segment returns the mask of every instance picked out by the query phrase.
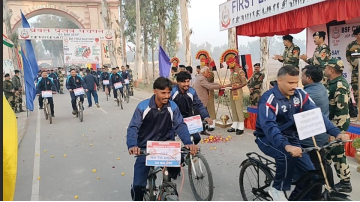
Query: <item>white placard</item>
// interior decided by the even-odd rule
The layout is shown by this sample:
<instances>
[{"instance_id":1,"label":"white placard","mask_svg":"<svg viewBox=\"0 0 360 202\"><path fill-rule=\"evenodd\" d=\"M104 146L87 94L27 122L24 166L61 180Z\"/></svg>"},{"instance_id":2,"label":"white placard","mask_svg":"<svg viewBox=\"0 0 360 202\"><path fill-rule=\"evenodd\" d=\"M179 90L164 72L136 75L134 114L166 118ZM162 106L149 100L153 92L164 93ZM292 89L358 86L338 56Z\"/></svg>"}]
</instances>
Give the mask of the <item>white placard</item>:
<instances>
[{"instance_id":1,"label":"white placard","mask_svg":"<svg viewBox=\"0 0 360 202\"><path fill-rule=\"evenodd\" d=\"M176 167L180 167L181 161L181 142L175 141L147 141L147 150L146 150L149 154L146 158L146 166L157 166Z\"/></svg>"},{"instance_id":2,"label":"white placard","mask_svg":"<svg viewBox=\"0 0 360 202\"><path fill-rule=\"evenodd\" d=\"M353 30L354 30L358 27L360 27L360 23L356 23L352 24L346 24L334 26L330 26L329 29L329 45L331 52L331 57L336 58L338 58L342 60L344 64L343 76L344 76L349 84L351 84L351 77L352 71L351 73L352 68L346 57L346 51L347 47L351 42L355 40L355 38L353 35Z\"/></svg>"},{"instance_id":3,"label":"white placard","mask_svg":"<svg viewBox=\"0 0 360 202\"><path fill-rule=\"evenodd\" d=\"M52 92L53 91L42 91L42 97L44 98L48 98L53 97Z\"/></svg>"},{"instance_id":4,"label":"white placard","mask_svg":"<svg viewBox=\"0 0 360 202\"><path fill-rule=\"evenodd\" d=\"M184 121L188 127L189 132L190 134L194 134L200 132L204 131L203 130L203 126L200 115L195 115L197 116L187 117L189 118L184 118Z\"/></svg>"},{"instance_id":5,"label":"white placard","mask_svg":"<svg viewBox=\"0 0 360 202\"><path fill-rule=\"evenodd\" d=\"M115 89L118 89L123 87L122 83L120 82L114 84Z\"/></svg>"},{"instance_id":6,"label":"white placard","mask_svg":"<svg viewBox=\"0 0 360 202\"><path fill-rule=\"evenodd\" d=\"M85 94L84 90L81 86L81 88L74 89L74 93L76 97L77 96Z\"/></svg>"},{"instance_id":7,"label":"white placard","mask_svg":"<svg viewBox=\"0 0 360 202\"><path fill-rule=\"evenodd\" d=\"M129 80L127 79L123 80L125 81L125 84L129 84Z\"/></svg>"},{"instance_id":8,"label":"white placard","mask_svg":"<svg viewBox=\"0 0 360 202\"><path fill-rule=\"evenodd\" d=\"M82 37L64 37L63 41L63 45L64 55L65 64L101 64L101 47L100 38Z\"/></svg>"},{"instance_id":9,"label":"white placard","mask_svg":"<svg viewBox=\"0 0 360 202\"><path fill-rule=\"evenodd\" d=\"M300 140L304 140L304 139L318 135L326 132L326 128L324 122L323 115L319 107L314 109L303 112L295 114L294 113L294 118L297 129L298 134Z\"/></svg>"},{"instance_id":10,"label":"white placard","mask_svg":"<svg viewBox=\"0 0 360 202\"><path fill-rule=\"evenodd\" d=\"M85 37L100 38L100 40L114 40L115 38L115 30L90 29L71 29L49 28L18 28L18 33L19 39L28 40L33 40L31 39L40 40L63 40L64 37Z\"/></svg>"},{"instance_id":11,"label":"white placard","mask_svg":"<svg viewBox=\"0 0 360 202\"><path fill-rule=\"evenodd\" d=\"M109 80L103 80L103 84L105 85L109 85L110 81L109 83Z\"/></svg>"},{"instance_id":12,"label":"white placard","mask_svg":"<svg viewBox=\"0 0 360 202\"><path fill-rule=\"evenodd\" d=\"M316 0L296 1L290 0L286 1L282 0L231 0L219 5L219 25L221 31L234 27L252 22L266 18L300 8L325 1L326 0Z\"/></svg>"}]
</instances>

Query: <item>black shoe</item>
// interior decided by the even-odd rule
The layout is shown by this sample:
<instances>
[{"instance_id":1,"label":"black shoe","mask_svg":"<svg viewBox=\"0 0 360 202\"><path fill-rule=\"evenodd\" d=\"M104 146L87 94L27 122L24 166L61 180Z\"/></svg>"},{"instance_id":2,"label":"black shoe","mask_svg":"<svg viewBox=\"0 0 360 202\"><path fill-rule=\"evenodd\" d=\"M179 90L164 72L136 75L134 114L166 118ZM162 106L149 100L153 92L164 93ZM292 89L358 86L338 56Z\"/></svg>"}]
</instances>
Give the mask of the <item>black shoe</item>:
<instances>
[{"instance_id":1,"label":"black shoe","mask_svg":"<svg viewBox=\"0 0 360 202\"><path fill-rule=\"evenodd\" d=\"M215 128L208 128L207 131L211 131L210 132L215 130Z\"/></svg>"},{"instance_id":2,"label":"black shoe","mask_svg":"<svg viewBox=\"0 0 360 202\"><path fill-rule=\"evenodd\" d=\"M236 132L236 129L232 128L231 128L226 131L228 132Z\"/></svg>"},{"instance_id":3,"label":"black shoe","mask_svg":"<svg viewBox=\"0 0 360 202\"><path fill-rule=\"evenodd\" d=\"M74 115L78 114L77 113L77 111L73 110L72 113Z\"/></svg>"},{"instance_id":4,"label":"black shoe","mask_svg":"<svg viewBox=\"0 0 360 202\"><path fill-rule=\"evenodd\" d=\"M42 108L44 107L39 107L40 110L44 109Z\"/></svg>"},{"instance_id":5,"label":"black shoe","mask_svg":"<svg viewBox=\"0 0 360 202\"><path fill-rule=\"evenodd\" d=\"M201 136L202 135L210 136L210 134L205 131L200 132Z\"/></svg>"},{"instance_id":6,"label":"black shoe","mask_svg":"<svg viewBox=\"0 0 360 202\"><path fill-rule=\"evenodd\" d=\"M93 106L88 105L88 109L89 108Z\"/></svg>"},{"instance_id":7,"label":"black shoe","mask_svg":"<svg viewBox=\"0 0 360 202\"><path fill-rule=\"evenodd\" d=\"M22 109L21 108L19 112L24 112L26 111Z\"/></svg>"},{"instance_id":8,"label":"black shoe","mask_svg":"<svg viewBox=\"0 0 360 202\"><path fill-rule=\"evenodd\" d=\"M55 117L53 113L51 116L54 117Z\"/></svg>"},{"instance_id":9,"label":"black shoe","mask_svg":"<svg viewBox=\"0 0 360 202\"><path fill-rule=\"evenodd\" d=\"M242 135L244 132L244 130L236 130L236 135Z\"/></svg>"},{"instance_id":10,"label":"black shoe","mask_svg":"<svg viewBox=\"0 0 360 202\"><path fill-rule=\"evenodd\" d=\"M64 94L61 90L60 94Z\"/></svg>"},{"instance_id":11,"label":"black shoe","mask_svg":"<svg viewBox=\"0 0 360 202\"><path fill-rule=\"evenodd\" d=\"M339 192L351 193L352 191L352 187L350 181L347 182L342 180L338 183L334 185L336 186L334 186L336 191Z\"/></svg>"}]
</instances>

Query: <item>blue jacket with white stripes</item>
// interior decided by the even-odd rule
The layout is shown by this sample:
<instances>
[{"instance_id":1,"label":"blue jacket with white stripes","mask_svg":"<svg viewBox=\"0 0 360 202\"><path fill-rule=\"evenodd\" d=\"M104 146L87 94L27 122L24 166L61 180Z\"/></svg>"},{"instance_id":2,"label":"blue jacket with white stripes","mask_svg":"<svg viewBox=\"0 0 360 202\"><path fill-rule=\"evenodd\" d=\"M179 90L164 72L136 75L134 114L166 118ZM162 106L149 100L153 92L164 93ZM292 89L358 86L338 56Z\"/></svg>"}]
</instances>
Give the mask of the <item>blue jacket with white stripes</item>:
<instances>
[{"instance_id":1,"label":"blue jacket with white stripes","mask_svg":"<svg viewBox=\"0 0 360 202\"><path fill-rule=\"evenodd\" d=\"M72 77L71 75L67 77L66 83L66 87L68 90L71 89L73 90L77 88L84 87L82 88L87 89L87 87L86 83L85 83L83 78L81 76L77 75L74 77Z\"/></svg>"},{"instance_id":2,"label":"blue jacket with white stripes","mask_svg":"<svg viewBox=\"0 0 360 202\"><path fill-rule=\"evenodd\" d=\"M170 101L159 110L155 102L155 94L149 99L145 100L139 103L134 113L127 130L127 145L129 149L136 146L140 148L146 148L147 141L164 141L175 140L174 134L177 133L182 141L186 145L192 144L187 126L184 122L183 118L177 105L172 101Z\"/></svg>"},{"instance_id":3,"label":"blue jacket with white stripes","mask_svg":"<svg viewBox=\"0 0 360 202\"><path fill-rule=\"evenodd\" d=\"M202 119L209 118L209 115L207 110L202 103L197 94L194 88L190 87L189 86L189 90L184 93L181 93L181 92L178 85L174 85L172 89L171 94L171 98L178 106L183 117L185 118L189 117L194 116L194 110L196 110L199 112Z\"/></svg>"},{"instance_id":4,"label":"blue jacket with white stripes","mask_svg":"<svg viewBox=\"0 0 360 202\"><path fill-rule=\"evenodd\" d=\"M42 91L47 91L51 90L52 91L56 91L56 87L52 78L49 77L45 78L39 77L38 80L36 87L36 92L37 94L41 94Z\"/></svg>"},{"instance_id":5,"label":"blue jacket with white stripes","mask_svg":"<svg viewBox=\"0 0 360 202\"><path fill-rule=\"evenodd\" d=\"M281 93L277 84L274 87L266 92L262 95L258 105L258 114L256 122L256 128L254 135L260 138L265 138L274 146L278 148L283 148L294 140L298 142L299 139L293 115L305 111L317 108L315 104L306 92L301 89L296 89L294 94L288 98ZM327 117L323 116L324 123L328 134L336 137L341 131L331 123Z\"/></svg>"}]
</instances>

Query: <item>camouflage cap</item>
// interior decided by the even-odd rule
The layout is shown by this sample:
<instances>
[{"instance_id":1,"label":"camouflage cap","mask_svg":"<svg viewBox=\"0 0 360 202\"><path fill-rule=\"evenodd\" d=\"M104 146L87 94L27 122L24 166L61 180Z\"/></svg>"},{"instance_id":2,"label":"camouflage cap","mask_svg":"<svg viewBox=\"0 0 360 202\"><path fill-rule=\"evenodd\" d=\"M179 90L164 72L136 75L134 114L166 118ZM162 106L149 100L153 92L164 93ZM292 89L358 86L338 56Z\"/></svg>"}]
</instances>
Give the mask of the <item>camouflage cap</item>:
<instances>
[{"instance_id":1,"label":"camouflage cap","mask_svg":"<svg viewBox=\"0 0 360 202\"><path fill-rule=\"evenodd\" d=\"M332 67L340 71L343 71L344 69L344 64L342 60L336 58L332 58L324 65Z\"/></svg>"}]
</instances>

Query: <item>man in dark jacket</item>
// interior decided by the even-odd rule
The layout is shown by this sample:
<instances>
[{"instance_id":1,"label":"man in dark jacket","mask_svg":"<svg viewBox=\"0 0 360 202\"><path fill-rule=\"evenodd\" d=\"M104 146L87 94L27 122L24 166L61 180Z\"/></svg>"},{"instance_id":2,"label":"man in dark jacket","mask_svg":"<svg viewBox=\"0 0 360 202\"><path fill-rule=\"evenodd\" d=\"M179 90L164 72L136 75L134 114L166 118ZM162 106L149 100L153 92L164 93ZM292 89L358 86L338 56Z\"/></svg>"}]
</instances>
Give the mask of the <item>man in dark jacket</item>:
<instances>
[{"instance_id":1,"label":"man in dark jacket","mask_svg":"<svg viewBox=\"0 0 360 202\"><path fill-rule=\"evenodd\" d=\"M89 103L88 107L92 107L92 101L91 94L94 98L95 103L98 108L100 107L98 100L98 95L96 90L96 86L100 85L99 84L97 78L92 74L90 74L90 70L88 68L86 71L87 75L84 78L84 80L88 88L87 95L88 105Z\"/></svg>"},{"instance_id":2,"label":"man in dark jacket","mask_svg":"<svg viewBox=\"0 0 360 202\"><path fill-rule=\"evenodd\" d=\"M177 133L184 144L190 151L192 155L196 154L198 147L192 144L189 132L178 107L173 101L170 101L171 89L172 84L170 80L160 76L153 84L154 94L151 98L140 102L135 110L127 131L127 144L130 155L136 155L140 154L141 149L145 149L148 141L174 141L174 133ZM136 160L134 167L134 175L131 192L132 199L136 201L143 201L144 191L147 184L147 179L150 167L146 166L145 162L146 156L139 156ZM173 178L178 175L181 169L169 167L168 170L170 178Z\"/></svg>"},{"instance_id":3,"label":"man in dark jacket","mask_svg":"<svg viewBox=\"0 0 360 202\"><path fill-rule=\"evenodd\" d=\"M56 87L52 78L48 77L48 75L46 71L42 71L42 76L43 77L39 78L36 88L37 97L38 95L39 97L39 109L43 109L43 102L42 91L52 91L54 95L55 92L56 94ZM51 116L54 117L54 106L53 97L49 97L47 98L50 105L51 111Z\"/></svg>"},{"instance_id":4,"label":"man in dark jacket","mask_svg":"<svg viewBox=\"0 0 360 202\"><path fill-rule=\"evenodd\" d=\"M127 70L126 70L124 66L121 66L121 69L120 74L124 80L126 88L127 88L127 92L129 96L130 94L130 89L129 85L130 83L129 74Z\"/></svg>"},{"instance_id":5,"label":"man in dark jacket","mask_svg":"<svg viewBox=\"0 0 360 202\"><path fill-rule=\"evenodd\" d=\"M9 73L7 73L4 75L5 79L3 82L3 91L5 96L9 103L11 107L14 111L15 113L15 90L13 85L10 79L10 77Z\"/></svg>"},{"instance_id":6,"label":"man in dark jacket","mask_svg":"<svg viewBox=\"0 0 360 202\"><path fill-rule=\"evenodd\" d=\"M110 73L108 71L108 67L105 66L103 69L103 71L100 75L100 82L103 84L102 89L103 87L103 92L105 92L105 88L109 89L108 90L108 93L110 97L111 95L111 87L109 83L110 81L109 82L110 78ZM105 84L106 81L109 84Z\"/></svg>"},{"instance_id":7,"label":"man in dark jacket","mask_svg":"<svg viewBox=\"0 0 360 202\"><path fill-rule=\"evenodd\" d=\"M15 112L24 112L24 110L22 108L22 88L20 76L20 71L18 70L14 70L15 74L12 79L12 83L14 87L15 93Z\"/></svg>"},{"instance_id":8,"label":"man in dark jacket","mask_svg":"<svg viewBox=\"0 0 360 202\"><path fill-rule=\"evenodd\" d=\"M78 75L75 69L72 69L70 72L71 75L67 77L66 83L66 87L69 91L70 93L72 106L73 110L72 114L75 115L78 113L77 107L76 104L76 97L74 91L76 89L78 89L83 88L86 93L87 91L87 86L82 77ZM83 104L84 100L84 95L82 94L77 96L81 97L80 98L80 100Z\"/></svg>"},{"instance_id":9,"label":"man in dark jacket","mask_svg":"<svg viewBox=\"0 0 360 202\"><path fill-rule=\"evenodd\" d=\"M124 84L124 80L120 74L120 73L116 71L118 70L116 68L112 68L112 74L110 74L110 85L113 89L114 97L114 101L118 100L117 99L117 90L115 86L116 83L120 83L121 82L123 86ZM120 92L123 96L123 87L120 88Z\"/></svg>"},{"instance_id":10,"label":"man in dark jacket","mask_svg":"<svg viewBox=\"0 0 360 202\"><path fill-rule=\"evenodd\" d=\"M52 78L56 88L57 93L58 92L60 92L60 88L58 75L57 74L55 70L55 73L53 69L51 69L50 71L50 75L49 73L48 77Z\"/></svg>"}]
</instances>

